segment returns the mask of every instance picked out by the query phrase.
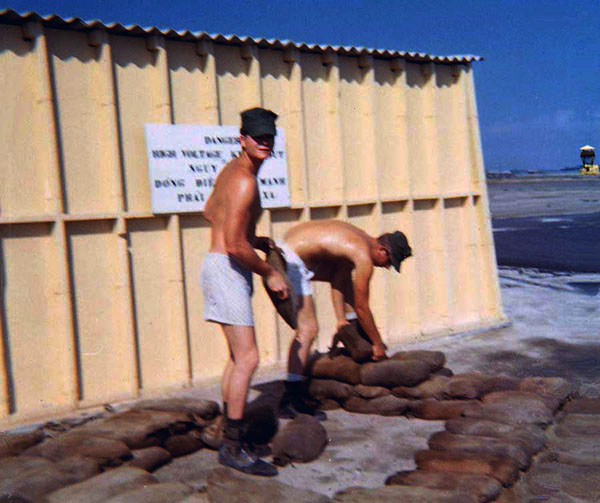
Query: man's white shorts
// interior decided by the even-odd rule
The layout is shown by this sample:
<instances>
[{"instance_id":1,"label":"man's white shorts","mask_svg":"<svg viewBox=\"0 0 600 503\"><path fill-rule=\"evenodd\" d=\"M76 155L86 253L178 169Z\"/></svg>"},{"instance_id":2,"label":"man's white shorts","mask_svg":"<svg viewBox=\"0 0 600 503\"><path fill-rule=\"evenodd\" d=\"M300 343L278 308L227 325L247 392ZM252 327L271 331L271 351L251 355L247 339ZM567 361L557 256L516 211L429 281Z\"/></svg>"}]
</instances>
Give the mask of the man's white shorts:
<instances>
[{"instance_id":1,"label":"man's white shorts","mask_svg":"<svg viewBox=\"0 0 600 503\"><path fill-rule=\"evenodd\" d=\"M292 284L297 295L302 296L309 296L313 294L312 286L310 281L314 274L313 272L308 269L302 260L287 244L282 241L277 241L276 243L282 250L287 263L287 274Z\"/></svg>"},{"instance_id":2,"label":"man's white shorts","mask_svg":"<svg viewBox=\"0 0 600 503\"><path fill-rule=\"evenodd\" d=\"M208 253L203 261L200 281L203 292L204 302L204 320L231 325L254 326L251 298L253 292L252 273L229 256L217 253Z\"/></svg>"}]
</instances>

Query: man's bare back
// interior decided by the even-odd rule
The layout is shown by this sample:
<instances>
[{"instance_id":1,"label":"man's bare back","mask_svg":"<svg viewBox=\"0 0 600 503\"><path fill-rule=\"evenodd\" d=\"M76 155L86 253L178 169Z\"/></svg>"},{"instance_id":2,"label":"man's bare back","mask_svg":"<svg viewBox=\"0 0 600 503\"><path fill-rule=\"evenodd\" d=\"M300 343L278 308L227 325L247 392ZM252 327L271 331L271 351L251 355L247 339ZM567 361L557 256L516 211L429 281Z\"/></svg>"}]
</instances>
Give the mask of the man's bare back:
<instances>
[{"instance_id":1,"label":"man's bare back","mask_svg":"<svg viewBox=\"0 0 600 503\"><path fill-rule=\"evenodd\" d=\"M348 270L354 269L358 264L372 264L370 253L370 242L372 238L359 228L345 222L336 220L323 220L306 222L295 226L286 233L284 240L301 257L308 268L315 273L314 279L320 281L331 281L333 273L340 268Z\"/></svg>"}]
</instances>

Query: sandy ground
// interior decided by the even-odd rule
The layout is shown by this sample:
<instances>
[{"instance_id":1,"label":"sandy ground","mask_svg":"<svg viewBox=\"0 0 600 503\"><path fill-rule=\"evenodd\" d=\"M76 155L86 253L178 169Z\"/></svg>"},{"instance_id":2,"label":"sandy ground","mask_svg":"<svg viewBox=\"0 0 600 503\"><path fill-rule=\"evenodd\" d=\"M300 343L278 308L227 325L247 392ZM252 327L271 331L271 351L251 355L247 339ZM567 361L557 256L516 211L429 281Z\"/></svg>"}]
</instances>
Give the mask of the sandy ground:
<instances>
[{"instance_id":1,"label":"sandy ground","mask_svg":"<svg viewBox=\"0 0 600 503\"><path fill-rule=\"evenodd\" d=\"M434 339L391 349L421 349L442 350L447 356L447 366L456 373L472 371L515 376L561 376L575 383L582 395L598 396L600 390L600 297L587 295L568 284L577 280L600 279L599 275L556 275L528 270L500 269L500 279L504 309L511 320L510 326L490 331ZM280 469L278 481L330 495L343 488L355 485L370 487L382 486L387 476L401 470L414 469L414 451L426 448L427 439L433 432L443 430L443 422L369 415L350 414L342 410L328 411L328 420L324 423L330 439L325 452L318 460L308 464L298 464ZM216 466L216 453L204 450L177 460L157 472L161 480L181 480L199 487L203 486L207 471ZM282 369L262 369L256 381L258 388L265 389L266 384L284 375ZM218 388L212 387L194 391L189 394L218 400ZM260 394L253 390L251 400Z\"/></svg>"},{"instance_id":2,"label":"sandy ground","mask_svg":"<svg viewBox=\"0 0 600 503\"><path fill-rule=\"evenodd\" d=\"M511 321L508 326L493 330L434 339L390 349L391 353L401 349L431 349L445 352L448 366L456 373L473 371L516 376L561 376L575 383L582 395L598 396L600 388L600 296L592 289L580 288L580 284L594 285L600 281L600 274L543 273L532 269L500 268L499 273L504 310ZM443 422L368 415L350 414L342 410L328 411L328 419L325 424L330 440L325 452L318 460L308 464L298 464L281 469L277 479L285 483L330 495L343 488L358 485L368 487L382 486L387 476L399 471L414 469L414 451L426 448L428 437L435 431L443 430ZM593 199L600 186L594 182L593 189L575 182L570 188L562 179L546 197L540 184L499 183L490 186L491 210L494 216L514 216L567 214L581 212L581 199ZM216 466L216 454L206 449L177 460L157 472L161 480L180 480L202 488L207 471ZM275 369L261 369L255 380L256 388L263 390L284 375L282 367ZM185 393L219 400L218 386L211 386ZM249 399L254 399L261 393L255 389Z\"/></svg>"},{"instance_id":3,"label":"sandy ground","mask_svg":"<svg viewBox=\"0 0 600 503\"><path fill-rule=\"evenodd\" d=\"M507 326L497 329L428 340L389 349L390 353L403 349L426 349L443 351L447 357L447 366L456 373L474 371L515 376L560 376L572 381L583 395L597 396L600 392L600 297L593 285L600 284L600 274L543 273L533 269L500 268L499 273L503 305L510 322ZM388 476L398 471L414 469L414 451L426 448L428 438L433 432L443 430L443 422L370 415L351 414L342 410L328 411L328 420L323 423L328 433L329 443L323 455L312 463L291 465L281 469L276 479L282 482L328 495L350 486L381 487ZM576 198L593 199L591 189L578 183L565 189L562 182L559 190L549 190L555 196L543 199L546 211L530 202L544 193L538 185L498 183L490 186L492 215L525 216L537 213L548 215L581 212ZM199 489L205 486L207 473L217 465L217 452L205 449L177 459L154 473L162 481L183 481ZM284 367L258 369L249 400L260 397L284 376ZM208 384L200 388L188 389L173 396L195 396L220 401L219 386Z\"/></svg>"}]
</instances>

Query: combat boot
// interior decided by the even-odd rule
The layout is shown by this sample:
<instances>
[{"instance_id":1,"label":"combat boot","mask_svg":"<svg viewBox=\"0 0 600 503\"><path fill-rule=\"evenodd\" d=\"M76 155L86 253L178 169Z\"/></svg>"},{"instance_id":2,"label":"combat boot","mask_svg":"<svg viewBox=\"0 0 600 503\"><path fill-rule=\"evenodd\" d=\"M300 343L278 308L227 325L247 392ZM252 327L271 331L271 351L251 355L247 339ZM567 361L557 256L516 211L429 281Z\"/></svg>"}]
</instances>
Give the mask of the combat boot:
<instances>
[{"instance_id":1,"label":"combat boot","mask_svg":"<svg viewBox=\"0 0 600 503\"><path fill-rule=\"evenodd\" d=\"M258 458L244 447L242 440L243 433L242 420L232 420L226 417L223 433L223 437L221 445L219 449L218 458L219 463L237 470L241 472L257 476L272 477L278 474L277 468L271 464Z\"/></svg>"},{"instance_id":2,"label":"combat boot","mask_svg":"<svg viewBox=\"0 0 600 503\"><path fill-rule=\"evenodd\" d=\"M325 412L318 410L318 403L308 395L306 381L284 381L285 391L279 409L279 417L283 419L293 419L299 414L306 414L315 417L318 421L323 421L327 419Z\"/></svg>"}]
</instances>

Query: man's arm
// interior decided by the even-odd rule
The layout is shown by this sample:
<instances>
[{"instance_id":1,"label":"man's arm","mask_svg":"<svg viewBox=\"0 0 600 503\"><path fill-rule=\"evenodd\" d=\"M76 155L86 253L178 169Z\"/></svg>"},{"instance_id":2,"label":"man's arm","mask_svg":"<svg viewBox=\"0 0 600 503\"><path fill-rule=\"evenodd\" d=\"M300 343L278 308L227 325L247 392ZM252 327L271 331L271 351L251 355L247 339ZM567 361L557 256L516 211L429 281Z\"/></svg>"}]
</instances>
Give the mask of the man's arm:
<instances>
[{"instance_id":1,"label":"man's arm","mask_svg":"<svg viewBox=\"0 0 600 503\"><path fill-rule=\"evenodd\" d=\"M373 359L377 361L386 357L385 348L378 330L375 324L373 316L369 306L369 286L373 271L373 266L369 259L356 264L356 269L353 292L354 294L354 308L361 326L373 344Z\"/></svg>"},{"instance_id":2,"label":"man's arm","mask_svg":"<svg viewBox=\"0 0 600 503\"><path fill-rule=\"evenodd\" d=\"M236 196L227 198L227 205L225 217L224 232L225 247L228 254L249 270L265 278L270 289L277 293L280 298L286 298L289 294L287 285L280 274L271 266L257 255L252 245L247 238L249 228L255 224L251 222L252 214L251 208L257 195L256 186L256 181L248 178L239 177L235 180L236 186L230 188Z\"/></svg>"},{"instance_id":3,"label":"man's arm","mask_svg":"<svg viewBox=\"0 0 600 503\"><path fill-rule=\"evenodd\" d=\"M336 329L338 330L349 322L345 319L345 303L354 304L348 296L352 295L352 287L351 272L344 268L342 268L335 271L331 281L331 297L336 320Z\"/></svg>"}]
</instances>

